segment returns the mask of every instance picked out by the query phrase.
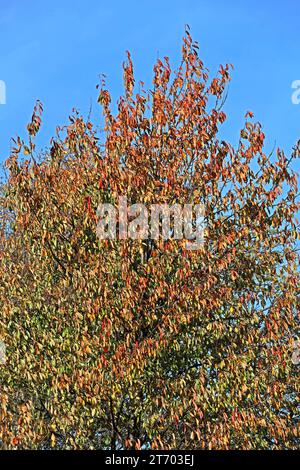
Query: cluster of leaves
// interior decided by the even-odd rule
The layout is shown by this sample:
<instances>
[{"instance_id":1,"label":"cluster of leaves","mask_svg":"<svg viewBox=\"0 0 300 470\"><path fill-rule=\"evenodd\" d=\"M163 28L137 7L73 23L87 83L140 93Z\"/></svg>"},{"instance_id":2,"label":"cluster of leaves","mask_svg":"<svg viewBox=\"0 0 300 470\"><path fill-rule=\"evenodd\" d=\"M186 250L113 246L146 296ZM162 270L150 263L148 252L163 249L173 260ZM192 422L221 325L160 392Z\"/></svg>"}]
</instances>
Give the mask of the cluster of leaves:
<instances>
[{"instance_id":1,"label":"cluster of leaves","mask_svg":"<svg viewBox=\"0 0 300 470\"><path fill-rule=\"evenodd\" d=\"M237 149L218 138L220 125L227 119L223 109L230 66L222 67L212 82L198 55L198 47L187 30L183 40L182 61L178 69L172 72L167 58L155 62L153 89L146 93L141 82L136 94L131 56L124 65L124 94L118 102L117 113L112 113L110 95L103 82L98 96L104 112L106 137L103 146L92 123L74 112L67 127L58 130L49 150L38 158L35 154L34 138L40 126L41 104L36 106L29 129L29 143L18 139L6 166L9 172L1 194L0 245L0 335L7 346L7 362L0 367L0 448L124 449L129 448L176 449L296 449L299 437L299 386L296 367L291 360L299 322L299 257L297 251L298 228L296 214L299 208L297 178L291 167L300 152L297 145L289 158L279 149L275 155L265 155L262 125L253 122L253 113L247 113ZM197 251L186 250L186 240L98 240L96 233L98 202L117 203L118 195L126 195L130 203L203 203L205 207L206 234L204 247Z\"/></svg>"}]
</instances>

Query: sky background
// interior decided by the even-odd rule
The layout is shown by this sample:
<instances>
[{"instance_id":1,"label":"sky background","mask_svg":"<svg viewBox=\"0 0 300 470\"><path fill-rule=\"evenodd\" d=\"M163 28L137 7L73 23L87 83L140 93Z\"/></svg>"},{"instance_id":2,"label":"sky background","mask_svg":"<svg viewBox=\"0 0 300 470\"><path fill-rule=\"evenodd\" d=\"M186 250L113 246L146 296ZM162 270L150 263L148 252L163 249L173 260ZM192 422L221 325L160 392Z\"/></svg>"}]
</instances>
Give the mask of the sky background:
<instances>
[{"instance_id":1,"label":"sky background","mask_svg":"<svg viewBox=\"0 0 300 470\"><path fill-rule=\"evenodd\" d=\"M92 105L94 123L100 122L101 110L97 102L97 85L101 73L106 74L108 87L116 101L122 91L122 63L125 58L125 51L130 50L134 63L136 79L151 85L153 65L157 57L169 56L173 67L179 64L181 45L185 24L190 24L193 39L199 41L201 58L213 76L220 64L233 63L234 67L225 109L228 119L223 131L227 139L233 144L237 143L246 110L254 111L256 120L261 122L267 137L267 150L272 148L275 143L288 153L300 137L300 105L292 104L292 82L300 79L300 0L275 1L243 0L171 0L132 1L72 0L0 0L0 79L6 83L6 105L0 105L0 162L9 156L10 138L19 135L24 138L26 126L30 119L35 101L40 98L44 106L43 125L36 141L40 147L47 145L57 126L67 124L69 114L74 106L86 117ZM295 170L300 170L298 162Z\"/></svg>"}]
</instances>

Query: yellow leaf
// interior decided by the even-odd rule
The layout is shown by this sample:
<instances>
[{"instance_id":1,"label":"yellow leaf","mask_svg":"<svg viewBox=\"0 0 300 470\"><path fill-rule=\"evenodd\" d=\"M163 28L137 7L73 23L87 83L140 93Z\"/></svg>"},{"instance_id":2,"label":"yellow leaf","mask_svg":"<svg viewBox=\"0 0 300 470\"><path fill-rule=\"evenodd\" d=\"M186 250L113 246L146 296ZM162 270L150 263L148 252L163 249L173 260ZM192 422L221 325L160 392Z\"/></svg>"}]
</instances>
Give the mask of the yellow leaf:
<instances>
[{"instance_id":1,"label":"yellow leaf","mask_svg":"<svg viewBox=\"0 0 300 470\"><path fill-rule=\"evenodd\" d=\"M51 447L54 447L56 442L56 438L54 434L52 432L51 437Z\"/></svg>"}]
</instances>

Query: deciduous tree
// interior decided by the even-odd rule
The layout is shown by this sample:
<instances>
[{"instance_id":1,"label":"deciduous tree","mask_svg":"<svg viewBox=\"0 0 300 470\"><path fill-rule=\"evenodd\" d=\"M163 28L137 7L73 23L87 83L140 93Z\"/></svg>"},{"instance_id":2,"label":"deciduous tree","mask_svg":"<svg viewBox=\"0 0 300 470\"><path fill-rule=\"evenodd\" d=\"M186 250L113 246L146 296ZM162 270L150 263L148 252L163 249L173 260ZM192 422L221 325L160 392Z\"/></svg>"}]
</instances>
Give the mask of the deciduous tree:
<instances>
[{"instance_id":1,"label":"deciduous tree","mask_svg":"<svg viewBox=\"0 0 300 470\"><path fill-rule=\"evenodd\" d=\"M112 111L110 94L103 81L99 90L99 102L103 109L105 122L105 140L91 122L74 112L67 126L59 129L48 150L40 154L36 151L35 138L41 123L42 106L38 102L28 128L28 142L18 139L6 164L9 174L1 195L0 334L7 348L6 365L0 365L0 448L124 449L128 448L179 449L294 449L299 443L299 386L296 365L291 360L299 326L299 261L297 239L300 230L295 216L299 208L297 178L292 164L299 156L299 144L288 157L280 148L268 156L262 127L248 111L237 148L220 138L219 128L226 119L223 105L231 66L223 66L212 81L198 54L198 47L187 30L183 39L181 65L173 72L167 57L155 63L152 89L146 92L142 83L136 85L130 53L124 66L124 95L119 99L116 112ZM131 203L204 204L206 225L205 242L200 250L186 250L186 240L99 240L96 235L97 217L96 212L99 202L116 203L119 195L126 196Z\"/></svg>"}]
</instances>

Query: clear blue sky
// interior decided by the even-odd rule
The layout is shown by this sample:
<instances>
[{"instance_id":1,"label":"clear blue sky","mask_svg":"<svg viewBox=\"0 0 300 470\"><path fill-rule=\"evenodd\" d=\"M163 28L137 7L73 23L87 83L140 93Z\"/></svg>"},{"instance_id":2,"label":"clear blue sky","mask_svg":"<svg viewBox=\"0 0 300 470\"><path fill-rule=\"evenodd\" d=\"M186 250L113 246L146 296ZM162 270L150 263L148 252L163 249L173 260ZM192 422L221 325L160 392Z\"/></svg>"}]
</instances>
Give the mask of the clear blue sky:
<instances>
[{"instance_id":1,"label":"clear blue sky","mask_svg":"<svg viewBox=\"0 0 300 470\"><path fill-rule=\"evenodd\" d=\"M25 127L30 118L35 100L40 99L44 105L43 127L38 139L38 144L44 146L55 132L55 126L65 124L73 106L87 116L92 101L94 120L100 120L100 111L96 102L99 74L105 73L109 87L115 99L120 95L122 84L122 63L125 58L125 50L129 49L133 57L137 79L150 84L153 64L158 55L170 57L172 66L178 64L185 23L190 25L193 38L199 42L201 56L212 73L216 71L219 64L229 62L235 65L226 108L229 119L225 129L226 136L232 143L236 142L245 111L249 109L263 125L270 149L275 142L288 152L293 144L300 138L300 105L293 105L291 99L292 92L291 85L294 80L300 80L300 0L275 1L243 0L161 0L141 1L63 0L0 0L0 79L7 84L7 104L0 106L0 161L4 160L8 155L11 136L19 135L24 136Z\"/></svg>"}]
</instances>

